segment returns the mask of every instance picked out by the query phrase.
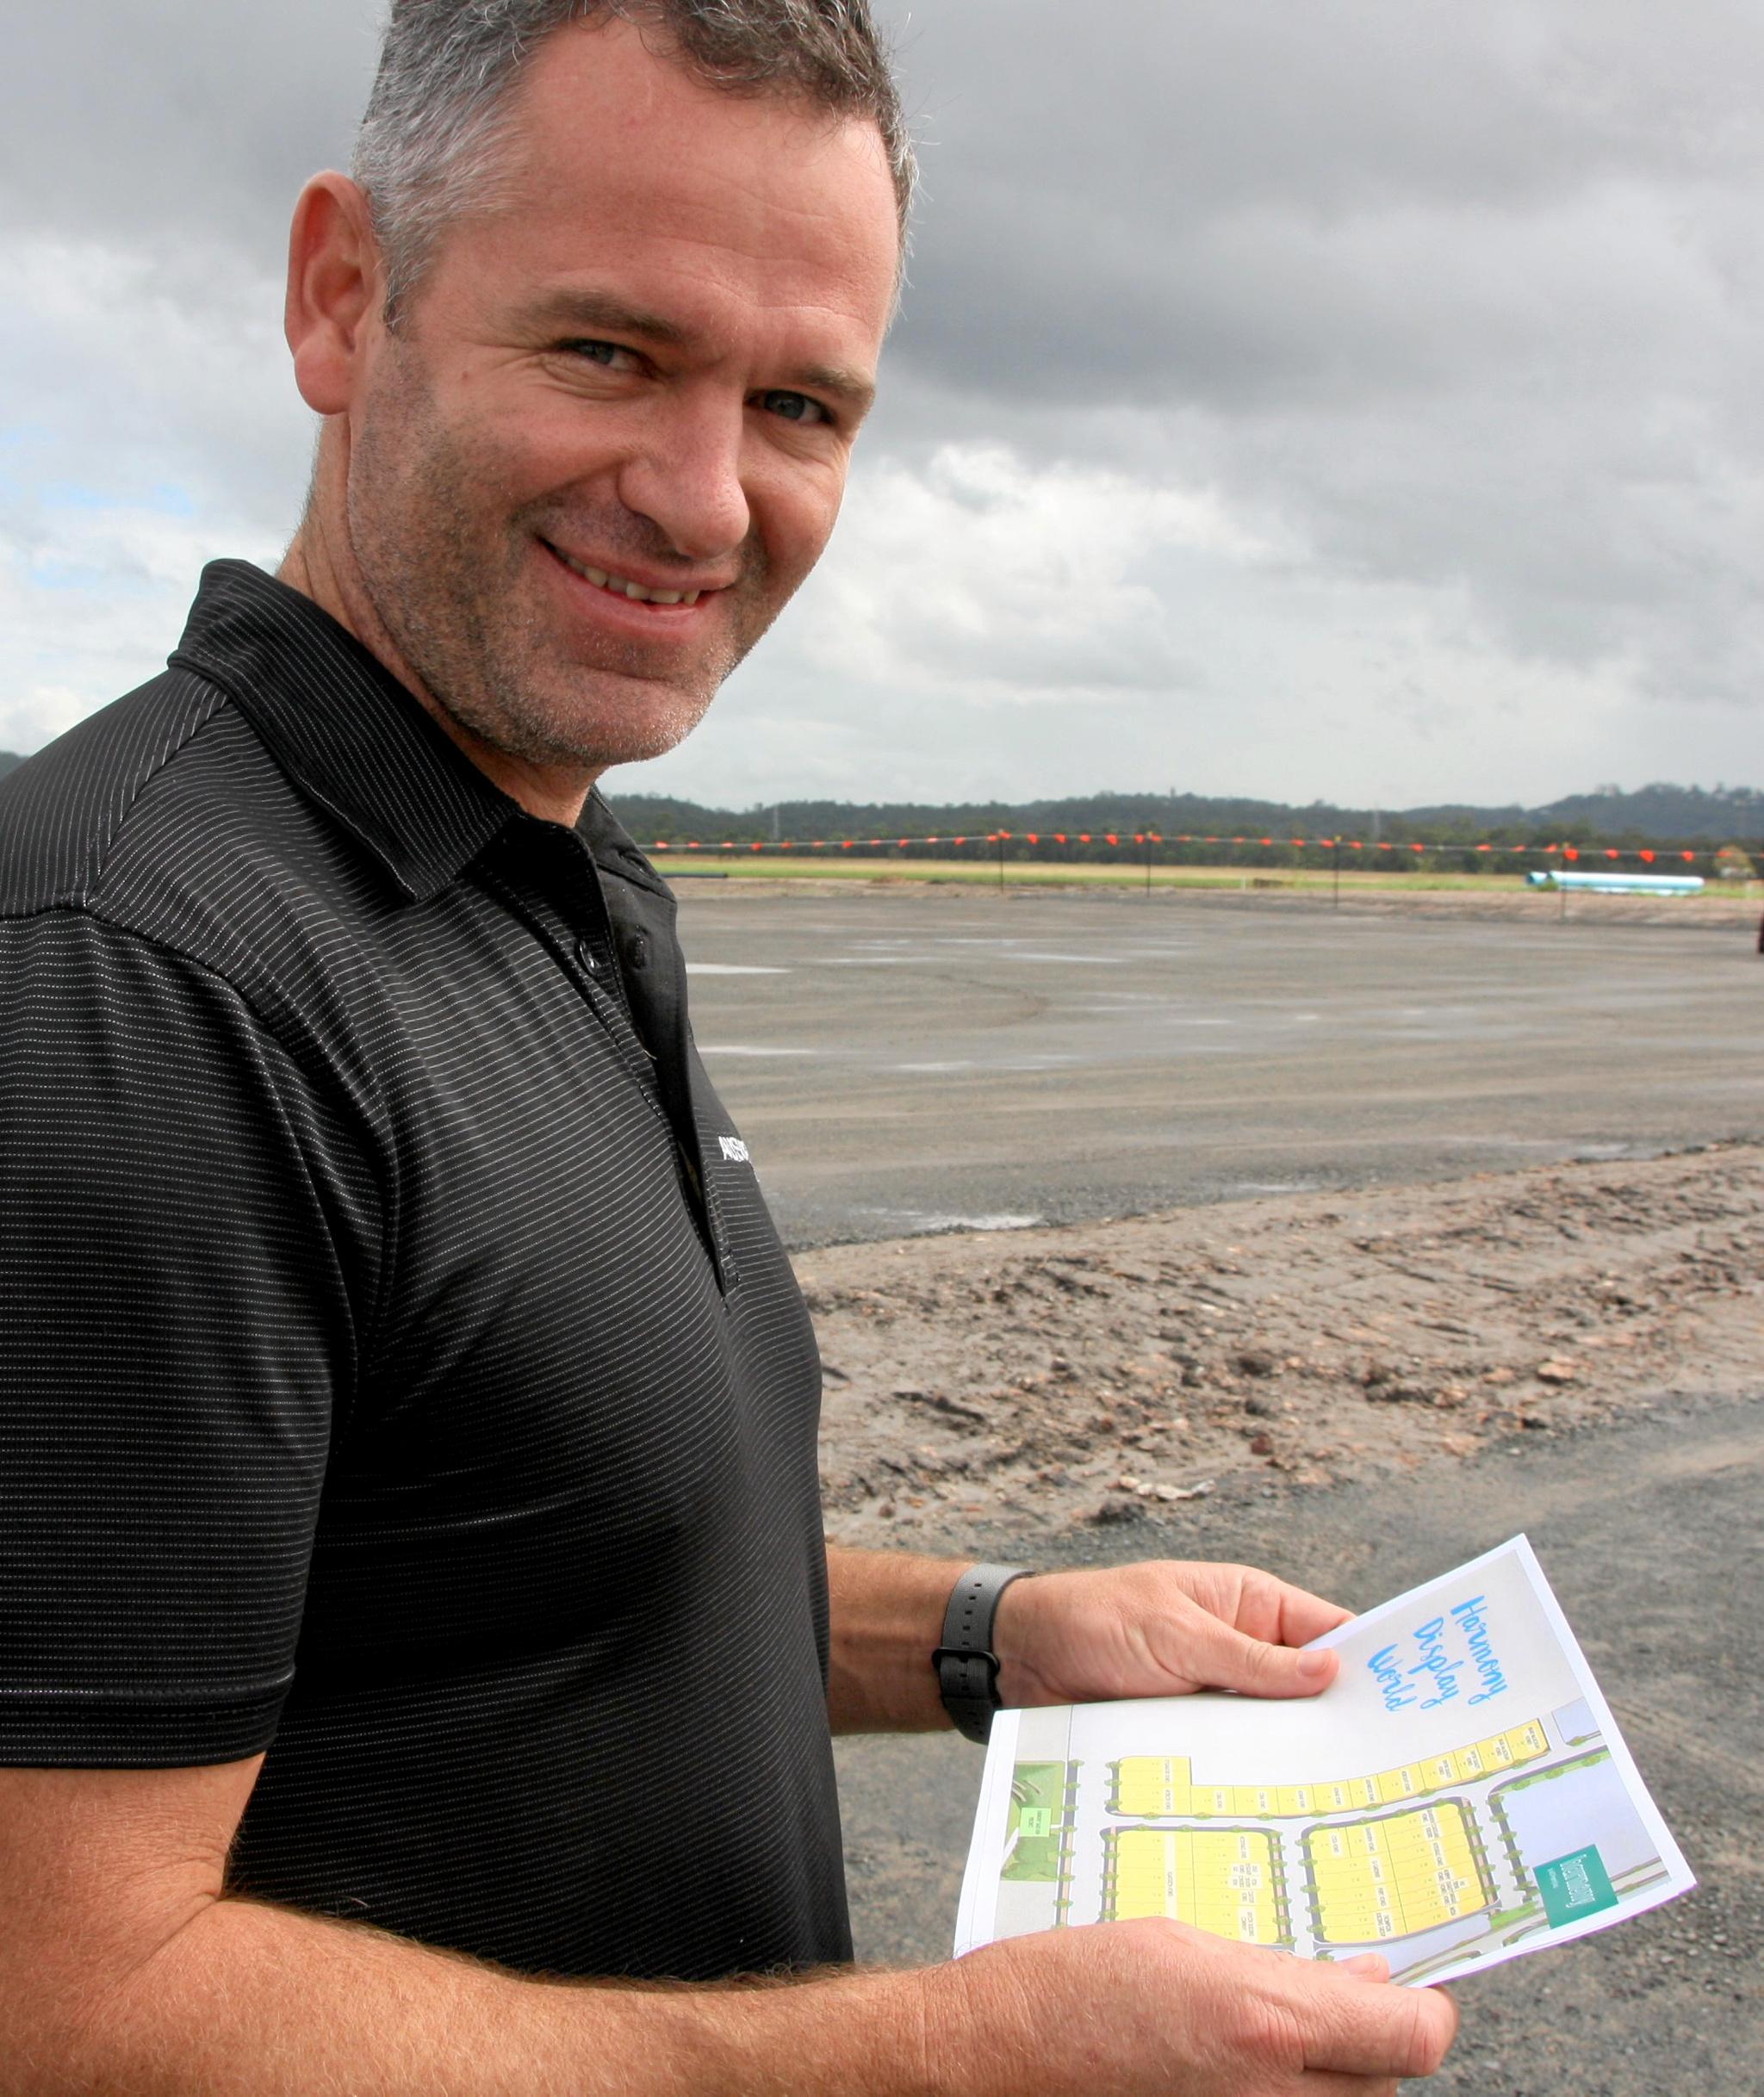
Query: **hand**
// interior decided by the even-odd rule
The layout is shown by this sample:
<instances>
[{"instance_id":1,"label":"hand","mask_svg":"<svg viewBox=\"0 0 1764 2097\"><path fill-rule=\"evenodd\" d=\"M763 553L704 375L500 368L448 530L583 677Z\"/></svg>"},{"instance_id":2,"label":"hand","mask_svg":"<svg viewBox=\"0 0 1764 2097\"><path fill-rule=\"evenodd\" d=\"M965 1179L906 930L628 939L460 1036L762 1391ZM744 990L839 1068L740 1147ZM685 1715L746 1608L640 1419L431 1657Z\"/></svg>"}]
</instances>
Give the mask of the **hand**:
<instances>
[{"instance_id":1,"label":"hand","mask_svg":"<svg viewBox=\"0 0 1764 2097\"><path fill-rule=\"evenodd\" d=\"M1333 1652L1301 1653L1293 1649L1349 1620L1351 1613L1267 1573L1239 1565L1168 1561L1042 1575L1013 1581L1001 1598L992 1635L1001 1664L998 1687L1004 1705L1019 1707L1187 1693L1208 1687L1275 1698L1314 1695L1333 1680L1339 1664Z\"/></svg>"},{"instance_id":2,"label":"hand","mask_svg":"<svg viewBox=\"0 0 1764 2097\"><path fill-rule=\"evenodd\" d=\"M1004 2097L1143 2097L1151 2091L1217 2097L1394 2097L1401 2077L1431 2075L1441 2064L1457 2030L1457 2007L1442 1990L1393 1987L1382 1959L1367 1956L1338 1966L1226 1941L1171 1921L1150 1920L1078 1926L994 1944L925 1975L928 2049L934 2057L958 2057L964 2069L950 2086Z\"/></svg>"}]
</instances>

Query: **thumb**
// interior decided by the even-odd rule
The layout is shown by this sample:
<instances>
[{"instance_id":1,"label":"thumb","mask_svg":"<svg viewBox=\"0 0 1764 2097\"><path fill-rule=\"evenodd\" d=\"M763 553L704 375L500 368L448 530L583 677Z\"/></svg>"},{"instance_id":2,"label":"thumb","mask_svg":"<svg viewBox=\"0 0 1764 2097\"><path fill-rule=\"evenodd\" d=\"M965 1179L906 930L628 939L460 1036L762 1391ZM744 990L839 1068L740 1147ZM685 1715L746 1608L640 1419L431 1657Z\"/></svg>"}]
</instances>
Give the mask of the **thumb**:
<instances>
[{"instance_id":1,"label":"thumb","mask_svg":"<svg viewBox=\"0 0 1764 2097\"><path fill-rule=\"evenodd\" d=\"M1314 1696L1328 1685L1339 1672L1339 1659L1333 1651L1295 1649L1252 1638L1224 1623L1214 1623L1213 1634L1196 1656L1196 1666L1210 1685L1260 1697L1282 1698Z\"/></svg>"}]
</instances>

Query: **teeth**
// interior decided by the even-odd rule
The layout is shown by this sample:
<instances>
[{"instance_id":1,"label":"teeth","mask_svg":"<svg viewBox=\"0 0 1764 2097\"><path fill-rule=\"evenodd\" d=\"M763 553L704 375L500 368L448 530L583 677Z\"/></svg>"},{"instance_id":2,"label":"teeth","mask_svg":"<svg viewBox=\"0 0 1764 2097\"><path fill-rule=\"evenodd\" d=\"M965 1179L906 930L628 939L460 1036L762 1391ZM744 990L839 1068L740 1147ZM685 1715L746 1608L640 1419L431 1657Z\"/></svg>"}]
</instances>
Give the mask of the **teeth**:
<instances>
[{"instance_id":1,"label":"teeth","mask_svg":"<svg viewBox=\"0 0 1764 2097\"><path fill-rule=\"evenodd\" d=\"M677 592L652 590L562 555L567 566L595 586L623 596L630 601L650 602L662 605L696 605L704 592L700 590Z\"/></svg>"}]
</instances>

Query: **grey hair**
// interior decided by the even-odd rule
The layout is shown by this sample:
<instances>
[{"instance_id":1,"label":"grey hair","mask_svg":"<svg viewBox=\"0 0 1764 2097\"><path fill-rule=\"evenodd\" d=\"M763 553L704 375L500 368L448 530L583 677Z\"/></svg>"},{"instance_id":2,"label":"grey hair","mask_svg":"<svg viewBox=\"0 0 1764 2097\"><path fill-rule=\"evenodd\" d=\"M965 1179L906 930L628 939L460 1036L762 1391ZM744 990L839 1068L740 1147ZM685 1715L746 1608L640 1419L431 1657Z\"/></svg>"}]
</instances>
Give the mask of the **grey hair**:
<instances>
[{"instance_id":1,"label":"grey hair","mask_svg":"<svg viewBox=\"0 0 1764 2097\"><path fill-rule=\"evenodd\" d=\"M460 214L490 208L505 164L511 92L543 40L572 23L617 17L660 28L681 65L708 84L738 96L774 95L839 115L873 121L881 133L894 183L904 248L916 175L914 152L896 81L867 0L392 0L376 77L357 140L351 174L367 195L387 276L385 319L395 327L447 225Z\"/></svg>"}]
</instances>

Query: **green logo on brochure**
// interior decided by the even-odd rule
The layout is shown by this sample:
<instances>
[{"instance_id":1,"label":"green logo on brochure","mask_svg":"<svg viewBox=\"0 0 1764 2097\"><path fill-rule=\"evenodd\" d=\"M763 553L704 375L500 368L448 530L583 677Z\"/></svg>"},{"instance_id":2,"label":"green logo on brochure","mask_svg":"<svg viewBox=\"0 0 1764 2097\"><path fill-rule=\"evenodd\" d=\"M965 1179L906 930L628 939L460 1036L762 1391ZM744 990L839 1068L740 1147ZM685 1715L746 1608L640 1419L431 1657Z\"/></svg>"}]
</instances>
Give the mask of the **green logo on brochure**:
<instances>
[{"instance_id":1,"label":"green logo on brochure","mask_svg":"<svg viewBox=\"0 0 1764 2097\"><path fill-rule=\"evenodd\" d=\"M1618 1897L1595 1845L1588 1846L1538 1867L1536 1878L1551 1928L1559 1927L1618 1905Z\"/></svg>"}]
</instances>

